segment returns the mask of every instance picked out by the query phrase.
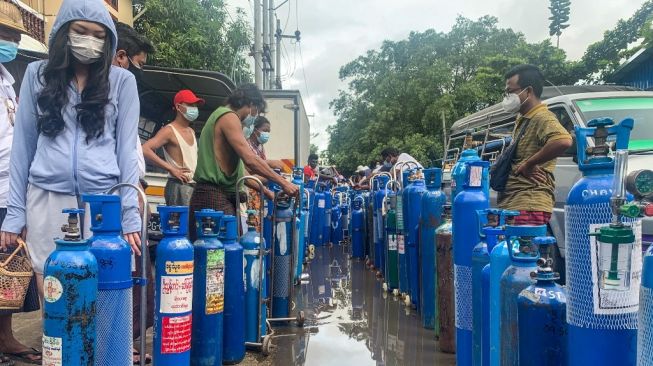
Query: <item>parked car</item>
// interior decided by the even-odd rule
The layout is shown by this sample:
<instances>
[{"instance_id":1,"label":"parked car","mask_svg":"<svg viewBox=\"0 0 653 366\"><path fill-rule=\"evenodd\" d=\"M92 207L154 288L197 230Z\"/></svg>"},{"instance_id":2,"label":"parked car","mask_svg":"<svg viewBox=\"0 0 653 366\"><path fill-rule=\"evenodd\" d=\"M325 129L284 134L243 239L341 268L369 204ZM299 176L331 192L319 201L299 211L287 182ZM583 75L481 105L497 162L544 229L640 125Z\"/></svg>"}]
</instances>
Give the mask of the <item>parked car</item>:
<instances>
[{"instance_id":1,"label":"parked car","mask_svg":"<svg viewBox=\"0 0 653 366\"><path fill-rule=\"evenodd\" d=\"M546 88L542 98L566 130L573 131L575 126L585 127L588 121L600 117L610 117L617 123L627 117L634 117L635 123L629 145L628 171L653 167L653 92L640 91L629 87L612 86L566 87ZM455 122L451 129L443 164L445 185L450 184L450 170L462 149L462 144L465 134L471 132L474 138L473 148L476 148L484 160L493 161L511 141L516 115L504 113L500 105L495 105ZM550 232L558 241L556 267L559 271L564 272L565 242L564 208L570 188L582 177L576 161L576 150L575 146L558 159L554 174L556 183L555 204L549 226ZM653 243L653 218L645 218L642 224L643 248ZM491 191L491 203L496 204L496 192Z\"/></svg>"}]
</instances>

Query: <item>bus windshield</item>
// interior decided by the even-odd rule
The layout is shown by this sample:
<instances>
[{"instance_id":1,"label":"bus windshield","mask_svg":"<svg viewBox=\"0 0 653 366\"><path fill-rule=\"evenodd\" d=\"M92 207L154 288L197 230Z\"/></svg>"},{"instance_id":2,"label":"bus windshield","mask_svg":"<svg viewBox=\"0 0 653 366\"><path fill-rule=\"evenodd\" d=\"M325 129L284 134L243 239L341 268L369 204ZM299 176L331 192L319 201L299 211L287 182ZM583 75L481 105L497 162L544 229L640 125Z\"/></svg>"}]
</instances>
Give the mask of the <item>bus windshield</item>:
<instances>
[{"instance_id":1,"label":"bus windshield","mask_svg":"<svg viewBox=\"0 0 653 366\"><path fill-rule=\"evenodd\" d=\"M629 150L644 150L653 149L653 97L615 97L611 98L604 98L580 100L575 102L582 115L585 123L595 118L610 117L617 123L624 119L629 117L635 119L634 127L631 133L631 138L629 145Z\"/></svg>"}]
</instances>

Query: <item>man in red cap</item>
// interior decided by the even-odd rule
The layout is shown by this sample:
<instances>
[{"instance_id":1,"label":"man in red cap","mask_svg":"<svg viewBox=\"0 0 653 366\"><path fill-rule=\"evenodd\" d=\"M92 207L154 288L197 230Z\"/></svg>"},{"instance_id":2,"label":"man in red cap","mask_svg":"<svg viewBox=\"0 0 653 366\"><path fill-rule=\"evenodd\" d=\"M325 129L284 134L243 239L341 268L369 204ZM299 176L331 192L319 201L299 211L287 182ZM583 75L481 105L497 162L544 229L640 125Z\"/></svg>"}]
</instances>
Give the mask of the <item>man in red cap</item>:
<instances>
[{"instance_id":1,"label":"man in red cap","mask_svg":"<svg viewBox=\"0 0 653 366\"><path fill-rule=\"evenodd\" d=\"M169 175L164 194L166 205L173 206L188 206L193 191L194 183L193 178L197 164L198 149L194 129L190 126L199 116L199 106L204 105L204 100L197 97L191 90L181 90L174 96L174 108L176 112L176 118L171 122L159 130L155 136L142 145L145 158L155 165L168 171ZM163 146L164 159L160 158L155 151Z\"/></svg>"}]
</instances>

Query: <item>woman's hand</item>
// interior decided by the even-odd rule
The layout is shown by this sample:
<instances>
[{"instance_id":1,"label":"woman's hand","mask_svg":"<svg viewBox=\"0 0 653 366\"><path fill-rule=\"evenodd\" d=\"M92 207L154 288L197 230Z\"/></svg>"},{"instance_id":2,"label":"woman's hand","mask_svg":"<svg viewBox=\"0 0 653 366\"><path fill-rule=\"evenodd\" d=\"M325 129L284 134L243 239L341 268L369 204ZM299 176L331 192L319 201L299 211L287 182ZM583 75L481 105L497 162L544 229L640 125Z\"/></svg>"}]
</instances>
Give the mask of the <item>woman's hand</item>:
<instances>
[{"instance_id":1,"label":"woman's hand","mask_svg":"<svg viewBox=\"0 0 653 366\"><path fill-rule=\"evenodd\" d=\"M140 233L138 232L134 232L132 233L128 233L123 235L125 240L129 243L134 253L139 256L141 255L141 242Z\"/></svg>"},{"instance_id":2,"label":"woman's hand","mask_svg":"<svg viewBox=\"0 0 653 366\"><path fill-rule=\"evenodd\" d=\"M6 251L9 246L13 246L17 245L17 238L20 236L24 241L26 237L26 228L23 228L23 229L20 235L15 233L3 231L0 234L0 251Z\"/></svg>"}]
</instances>

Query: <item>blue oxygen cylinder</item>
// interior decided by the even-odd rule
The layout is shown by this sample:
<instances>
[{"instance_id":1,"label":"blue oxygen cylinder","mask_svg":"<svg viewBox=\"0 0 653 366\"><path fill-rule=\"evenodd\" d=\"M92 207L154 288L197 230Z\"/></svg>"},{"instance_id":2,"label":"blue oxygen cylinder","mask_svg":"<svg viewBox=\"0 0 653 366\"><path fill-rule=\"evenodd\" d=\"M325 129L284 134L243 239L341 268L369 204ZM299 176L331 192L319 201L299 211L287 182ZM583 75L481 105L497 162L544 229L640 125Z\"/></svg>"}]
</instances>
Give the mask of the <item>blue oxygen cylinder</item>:
<instances>
[{"instance_id":1,"label":"blue oxygen cylinder","mask_svg":"<svg viewBox=\"0 0 653 366\"><path fill-rule=\"evenodd\" d=\"M365 220L363 208L364 201L363 197L359 195L354 198L352 202L352 215L351 219L352 231L351 237L352 245L352 257L361 260L365 259L365 246L364 242L365 238L365 232L364 230Z\"/></svg>"},{"instance_id":2,"label":"blue oxygen cylinder","mask_svg":"<svg viewBox=\"0 0 653 366\"><path fill-rule=\"evenodd\" d=\"M383 204L387 191L386 186L390 178L386 175L379 175L374 182L378 182L378 188L374 195L374 202L373 204L375 216L374 227L374 255L375 253L374 262L375 266L377 269L377 277L382 277L385 273L385 252L384 248L385 228Z\"/></svg>"},{"instance_id":3,"label":"blue oxygen cylinder","mask_svg":"<svg viewBox=\"0 0 653 366\"><path fill-rule=\"evenodd\" d=\"M408 213L406 222L407 224L407 256L409 279L409 292L412 305L420 311L420 278L419 271L420 267L419 254L419 224L421 213L421 202L423 196L427 191L421 169L416 169L415 173L413 177L413 181L408 190L408 201L407 199Z\"/></svg>"},{"instance_id":4,"label":"blue oxygen cylinder","mask_svg":"<svg viewBox=\"0 0 653 366\"><path fill-rule=\"evenodd\" d=\"M458 193L459 193L463 190L466 177L467 162L480 161L481 159L477 150L472 145L473 141L472 130L467 130L462 152L458 160L451 171L451 201L453 202ZM484 173L483 191L489 198L489 170Z\"/></svg>"},{"instance_id":5,"label":"blue oxygen cylinder","mask_svg":"<svg viewBox=\"0 0 653 366\"><path fill-rule=\"evenodd\" d=\"M490 321L490 284L491 268L489 263L482 269L481 276L481 301L482 331L481 348L482 346L481 355L482 365L490 365L491 360L490 353L490 330L492 327ZM489 248L491 239L487 238L487 244ZM496 236L493 240L496 241ZM491 244L496 246L496 243Z\"/></svg>"},{"instance_id":6,"label":"blue oxygen cylinder","mask_svg":"<svg viewBox=\"0 0 653 366\"><path fill-rule=\"evenodd\" d=\"M487 348L489 353L489 332L487 341L483 343L484 330L482 298L483 287L482 280L482 276L483 268L490 262L488 251L488 247L493 248L496 243L498 234L491 230L502 231L495 228L500 225L500 217L501 211L496 209L479 210L477 214L478 220L478 229L482 240L473 248L472 255L472 305L473 319L472 326L473 354L472 356L474 365L489 365L489 354L484 360L483 353ZM492 238L487 236L495 236Z\"/></svg>"},{"instance_id":7,"label":"blue oxygen cylinder","mask_svg":"<svg viewBox=\"0 0 653 366\"><path fill-rule=\"evenodd\" d=\"M154 345L153 361L157 366L164 365L190 364L191 335L192 331L192 315L194 256L193 246L187 238L188 232L188 207L182 206L158 206L157 210L161 218L161 231L164 237L158 244L156 253L155 288Z\"/></svg>"},{"instance_id":8,"label":"blue oxygen cylinder","mask_svg":"<svg viewBox=\"0 0 653 366\"><path fill-rule=\"evenodd\" d=\"M305 217L304 236L304 251L306 252L307 248L310 244L310 237L311 223L313 220L312 212L313 210L312 206L314 201L314 190L306 188L306 191L308 195L308 198L303 209Z\"/></svg>"},{"instance_id":9,"label":"blue oxygen cylinder","mask_svg":"<svg viewBox=\"0 0 653 366\"><path fill-rule=\"evenodd\" d=\"M193 320L191 359L191 364L201 366L214 366L222 364L223 339L224 294L225 262L225 252L223 244L218 238L220 223L223 215L223 211L216 211L207 209L195 212L197 239L194 243Z\"/></svg>"},{"instance_id":10,"label":"blue oxygen cylinder","mask_svg":"<svg viewBox=\"0 0 653 366\"><path fill-rule=\"evenodd\" d=\"M240 242L244 250L246 291L245 300L246 313L245 340L250 343L260 343L262 337L267 334L266 322L267 314L267 305L265 301L265 292L267 279L266 275L265 260L261 261L262 255L265 251L265 243L261 242L261 238L255 227L255 216L257 212L253 210L248 210L248 228L246 233L240 238Z\"/></svg>"},{"instance_id":11,"label":"blue oxygen cylinder","mask_svg":"<svg viewBox=\"0 0 653 366\"><path fill-rule=\"evenodd\" d=\"M97 333L96 366L104 365L109 366L127 364L133 361L133 324L132 291L131 250L130 245L122 238L121 211L120 197L116 195L85 195L81 198L90 205L91 215L91 230L94 234L89 240L90 251L95 255L98 263Z\"/></svg>"},{"instance_id":12,"label":"blue oxygen cylinder","mask_svg":"<svg viewBox=\"0 0 653 366\"><path fill-rule=\"evenodd\" d=\"M310 243L316 246L320 246L324 245L324 236L323 229L325 218L326 199L323 185L319 185L315 188L315 192L313 205L311 226L310 233Z\"/></svg>"},{"instance_id":13,"label":"blue oxygen cylinder","mask_svg":"<svg viewBox=\"0 0 653 366\"><path fill-rule=\"evenodd\" d=\"M364 196L366 200L365 205L366 231L366 254L367 258L366 263L371 270L374 266L374 251L375 247L374 238L374 229L375 213L373 207L374 196L375 188L373 188L377 186L377 182L373 182L372 187L373 190Z\"/></svg>"},{"instance_id":14,"label":"blue oxygen cylinder","mask_svg":"<svg viewBox=\"0 0 653 366\"><path fill-rule=\"evenodd\" d=\"M44 365L86 366L95 364L96 338L96 305L98 290L98 264L96 258L89 250L88 241L81 238L79 220L84 214L84 209L66 209L62 212L68 215L68 224L61 229L65 232L64 238L55 240L56 248L46 260L44 270L43 336L42 341Z\"/></svg>"},{"instance_id":15,"label":"blue oxygen cylinder","mask_svg":"<svg viewBox=\"0 0 653 366\"><path fill-rule=\"evenodd\" d=\"M323 232L323 244L330 244L333 242L331 238L331 224L332 216L331 218L332 210L332 206L333 202L332 201L333 196L329 188L327 187L324 192L324 199L325 205L324 209Z\"/></svg>"},{"instance_id":16,"label":"blue oxygen cylinder","mask_svg":"<svg viewBox=\"0 0 653 366\"><path fill-rule=\"evenodd\" d=\"M599 251L596 239L587 235L597 228L609 225L613 217L610 201L614 176L614 161L610 154L608 142L615 143L617 150L628 149L628 138L635 122L629 118L616 125L608 118L589 120L587 128L576 128L576 137L579 168L584 175L570 190L565 208L565 229L567 288L567 320L569 332L569 365L635 365L636 355L640 277L633 272L629 289L612 288L609 283L595 280L600 277L599 265L605 253ZM638 266L640 253L633 250L622 255ZM641 230L641 220L634 220L635 231ZM593 137L595 147L588 147L588 140Z\"/></svg>"},{"instance_id":17,"label":"blue oxygen cylinder","mask_svg":"<svg viewBox=\"0 0 653 366\"><path fill-rule=\"evenodd\" d=\"M310 197L311 195L309 191L305 189L305 196L300 207L299 218L299 225L297 233L297 237L300 238L297 247L295 278L296 282L300 281L303 265L305 261L306 247L308 242L308 238L310 223Z\"/></svg>"},{"instance_id":18,"label":"blue oxygen cylinder","mask_svg":"<svg viewBox=\"0 0 653 366\"><path fill-rule=\"evenodd\" d=\"M421 207L419 246L420 274L420 298L422 302L421 311L422 324L425 328L432 329L436 329L437 310L436 303L436 230L440 225L443 212L443 207L446 202L446 197L440 189L442 173L441 169L437 168L424 169L425 184L427 189L422 198Z\"/></svg>"},{"instance_id":19,"label":"blue oxygen cylinder","mask_svg":"<svg viewBox=\"0 0 653 366\"><path fill-rule=\"evenodd\" d=\"M299 190L298 206L297 206L295 235L294 239L297 250L295 254L295 269L294 280L298 282L301 273L305 250L305 240L304 235L307 217L305 207L309 198L305 193L304 189L303 168L299 167L294 167L293 172L292 183L298 186Z\"/></svg>"},{"instance_id":20,"label":"blue oxygen cylinder","mask_svg":"<svg viewBox=\"0 0 653 366\"><path fill-rule=\"evenodd\" d=\"M408 229L408 195L411 189L412 181L409 179L411 174L413 174L414 170L409 170L402 172L402 188L401 192L397 194L397 243L399 263L399 287L402 298L408 297L409 301L410 284L409 279L407 243Z\"/></svg>"},{"instance_id":21,"label":"blue oxygen cylinder","mask_svg":"<svg viewBox=\"0 0 653 366\"><path fill-rule=\"evenodd\" d=\"M640 292L640 308L638 330L637 366L653 365L653 246L650 246L646 252L643 261L642 282Z\"/></svg>"},{"instance_id":22,"label":"blue oxygen cylinder","mask_svg":"<svg viewBox=\"0 0 653 366\"><path fill-rule=\"evenodd\" d=\"M385 266L384 285L384 289L388 291L392 291L395 296L399 294L398 262L397 241L397 213L396 209L397 201L397 193L393 190L388 190L387 203L387 211L385 217L385 257L386 261Z\"/></svg>"},{"instance_id":23,"label":"blue oxygen cylinder","mask_svg":"<svg viewBox=\"0 0 653 366\"><path fill-rule=\"evenodd\" d=\"M295 270L292 268L293 244L293 222L295 217L292 208L292 202L288 197L282 198L278 196L275 208L273 238L274 242L273 245L272 276L271 280L273 283L271 313L273 318L284 318L289 316L291 287L293 286L291 279Z\"/></svg>"},{"instance_id":24,"label":"blue oxygen cylinder","mask_svg":"<svg viewBox=\"0 0 653 366\"><path fill-rule=\"evenodd\" d=\"M560 276L551 269L552 261L548 253L550 249L556 242L554 237L540 237L533 240L534 244L538 246L542 257L537 263L538 267L537 272L530 272L536 282L521 292L518 299L519 349L519 366L545 366L554 365L567 366L567 340L566 307L566 290L555 282Z\"/></svg>"},{"instance_id":25,"label":"blue oxygen cylinder","mask_svg":"<svg viewBox=\"0 0 653 366\"><path fill-rule=\"evenodd\" d=\"M343 241L349 242L350 238L350 234L349 230L350 220L351 200L349 192L349 187L338 187L337 190L342 193L343 199L341 203L341 225L343 232Z\"/></svg>"},{"instance_id":26,"label":"blue oxygen cylinder","mask_svg":"<svg viewBox=\"0 0 653 366\"><path fill-rule=\"evenodd\" d=\"M477 223L477 211L487 209L489 205L488 198L483 190L484 171L488 169L490 163L483 161L470 162L467 170L467 177L463 191L456 196L453 206L453 233L455 304L456 341L456 355L457 365L464 366L472 364L472 251L474 247L480 240L479 230L469 230L470 223Z\"/></svg>"},{"instance_id":27,"label":"blue oxygen cylinder","mask_svg":"<svg viewBox=\"0 0 653 366\"><path fill-rule=\"evenodd\" d=\"M331 237L333 244L340 244L343 239L343 231L341 225L341 216L340 195L333 191L332 196L331 219Z\"/></svg>"},{"instance_id":28,"label":"blue oxygen cylinder","mask_svg":"<svg viewBox=\"0 0 653 366\"><path fill-rule=\"evenodd\" d=\"M490 341L489 339L490 365L499 365L500 361L499 353L500 351L500 333L499 329L501 302L500 282L504 271L512 264L508 250L507 240L503 240L495 245L490 252L490 264L486 266L489 273L489 288L488 292L489 302ZM497 237L505 235L505 229L507 225L512 225L516 217L520 215L520 211L513 211L503 210L501 214L506 225L497 227ZM516 241L514 239L511 247L515 250Z\"/></svg>"},{"instance_id":29,"label":"blue oxygen cylinder","mask_svg":"<svg viewBox=\"0 0 653 366\"><path fill-rule=\"evenodd\" d=\"M225 278L224 305L223 350L223 364L235 364L239 363L244 359L246 350L245 345L245 326L246 322L245 309L245 292L244 259L243 248L237 240L237 226L236 217L229 215L224 215L222 221L222 228L224 232L223 242L225 251Z\"/></svg>"},{"instance_id":30,"label":"blue oxygen cylinder","mask_svg":"<svg viewBox=\"0 0 653 366\"><path fill-rule=\"evenodd\" d=\"M518 324L518 313L517 302L520 292L533 283L530 273L536 270L539 257L537 246L541 241L536 237L546 235L547 226L506 226L505 233L507 241L515 240L519 251L508 251L511 258L511 264L504 272L500 281L501 304L499 328L501 336L500 341L500 364L506 366L520 365L519 360L519 341Z\"/></svg>"}]
</instances>

